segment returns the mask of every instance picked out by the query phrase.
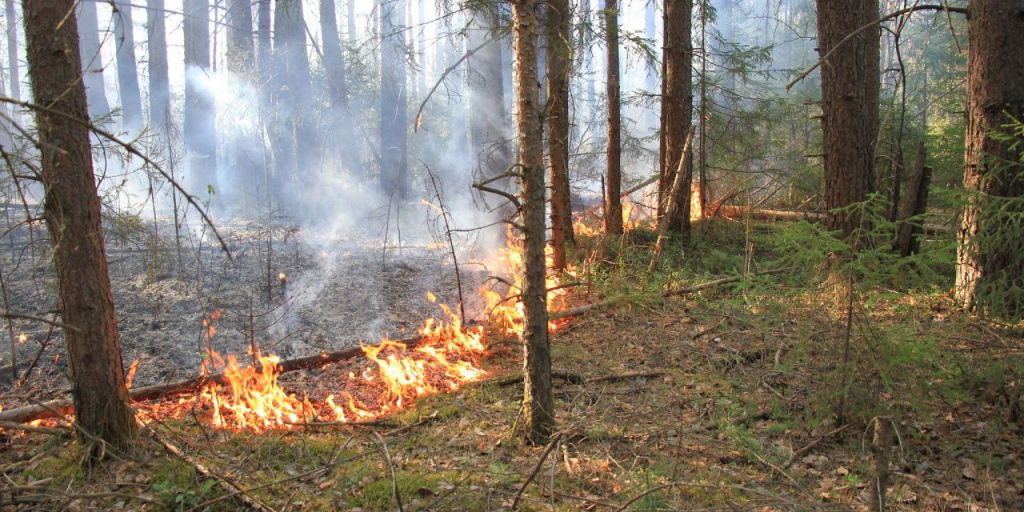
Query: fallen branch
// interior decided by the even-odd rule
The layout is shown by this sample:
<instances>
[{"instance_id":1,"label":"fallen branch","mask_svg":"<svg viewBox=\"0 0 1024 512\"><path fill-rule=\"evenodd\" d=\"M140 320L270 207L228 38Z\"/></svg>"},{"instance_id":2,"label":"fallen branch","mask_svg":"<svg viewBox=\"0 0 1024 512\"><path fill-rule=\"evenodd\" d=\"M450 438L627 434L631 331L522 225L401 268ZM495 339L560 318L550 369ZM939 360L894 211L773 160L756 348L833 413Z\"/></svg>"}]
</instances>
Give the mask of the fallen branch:
<instances>
[{"instance_id":1,"label":"fallen branch","mask_svg":"<svg viewBox=\"0 0 1024 512\"><path fill-rule=\"evenodd\" d=\"M139 388L129 391L129 397L134 403L196 392L211 384L223 385L227 383L224 373L210 375L203 375L176 382ZM54 400L49 402L0 411L0 422L26 423L33 420L50 418L60 415L64 416L73 414L73 404L67 400ZM277 371L282 374L299 370L323 367L332 363L354 359L364 355L363 347L353 347L348 349L278 362ZM408 348L413 348L424 342L422 336L393 342L403 344Z\"/></svg>"},{"instance_id":2,"label":"fallen branch","mask_svg":"<svg viewBox=\"0 0 1024 512\"><path fill-rule=\"evenodd\" d=\"M718 214L728 218L738 218L749 217L753 219L766 220L805 220L809 222L824 222L827 216L826 214L817 212L799 211L780 210L753 208L746 208L731 206L723 206L718 210ZM953 232L953 228L940 224L928 223L924 225L925 233L932 235L948 234Z\"/></svg>"},{"instance_id":3,"label":"fallen branch","mask_svg":"<svg viewBox=\"0 0 1024 512\"><path fill-rule=\"evenodd\" d=\"M526 480L522 485L516 495L510 507L510 510L518 510L518 504L525 490L538 474L544 463L547 457L558 444L561 440L563 433L560 432L551 439L539 459L533 470Z\"/></svg>"},{"instance_id":4,"label":"fallen branch","mask_svg":"<svg viewBox=\"0 0 1024 512\"><path fill-rule=\"evenodd\" d=\"M741 281L749 276L732 276L682 288L665 290L660 293L664 297L668 297L697 292L720 285ZM614 304L616 300L613 299L553 312L549 312L549 319L553 320L557 319L585 314L597 309L605 308ZM781 269L777 269L760 272L753 275L765 275L781 272Z\"/></svg>"},{"instance_id":5,"label":"fallen branch","mask_svg":"<svg viewBox=\"0 0 1024 512\"><path fill-rule=\"evenodd\" d=\"M847 428L851 424L844 424L844 425L829 432L817 438L808 444L794 452L782 466L784 468L788 468L795 462L797 458L805 454L825 439L832 437L840 433Z\"/></svg>"}]
</instances>

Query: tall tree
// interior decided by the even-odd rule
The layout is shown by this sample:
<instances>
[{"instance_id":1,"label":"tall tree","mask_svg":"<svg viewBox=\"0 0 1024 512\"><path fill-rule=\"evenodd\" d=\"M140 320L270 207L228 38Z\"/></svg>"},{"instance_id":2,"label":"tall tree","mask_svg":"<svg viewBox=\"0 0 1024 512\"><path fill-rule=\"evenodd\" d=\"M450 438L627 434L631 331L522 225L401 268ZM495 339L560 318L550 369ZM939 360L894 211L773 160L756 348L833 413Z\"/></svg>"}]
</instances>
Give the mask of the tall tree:
<instances>
[{"instance_id":1,"label":"tall tree","mask_svg":"<svg viewBox=\"0 0 1024 512\"><path fill-rule=\"evenodd\" d=\"M380 53L381 91L380 123L381 157L380 181L383 193L396 199L406 199L408 192L407 127L407 98L405 52L405 31L404 27L406 0L380 0L378 6L380 21L381 49Z\"/></svg>"},{"instance_id":2,"label":"tall tree","mask_svg":"<svg viewBox=\"0 0 1024 512\"><path fill-rule=\"evenodd\" d=\"M848 238L863 225L860 216L834 211L865 200L872 190L875 140L878 128L880 46L878 29L864 30L842 45L836 46L847 36L878 17L878 0L818 0L818 48L822 56L832 52L828 60L821 68L822 110L822 124L824 151L824 198L829 214L827 222L829 229L841 231L842 238Z\"/></svg>"},{"instance_id":3,"label":"tall tree","mask_svg":"<svg viewBox=\"0 0 1024 512\"><path fill-rule=\"evenodd\" d=\"M147 41L149 56L149 125L153 128L165 130L170 118L170 104L169 77L164 4L164 0L147 0Z\"/></svg>"},{"instance_id":4,"label":"tall tree","mask_svg":"<svg viewBox=\"0 0 1024 512\"><path fill-rule=\"evenodd\" d=\"M663 19L663 34L664 42L662 68L661 128L660 141L659 222L667 222L667 229L687 234L690 227L690 199L692 179L692 165L679 166L684 159L683 150L686 136L692 123L692 63L693 53L691 35L692 0L665 0ZM684 173L678 189L678 196L670 198L677 170ZM676 214L671 218L663 218L668 209L669 201L677 202Z\"/></svg>"},{"instance_id":5,"label":"tall tree","mask_svg":"<svg viewBox=\"0 0 1024 512\"><path fill-rule=\"evenodd\" d=\"M251 198L255 198L259 189L256 184L262 184L262 147L261 138L253 131L242 128L245 124L237 124L238 128L225 133L224 156L225 170L233 175L237 184L230 193L241 192L240 198L235 203L248 210L251 203ZM256 56L253 29L252 0L228 0L225 19L226 43L225 55L227 70L240 82L256 87L260 83L256 74ZM251 108L242 107L229 110L222 115L236 119L252 115Z\"/></svg>"},{"instance_id":6,"label":"tall tree","mask_svg":"<svg viewBox=\"0 0 1024 512\"><path fill-rule=\"evenodd\" d=\"M970 194L962 215L958 249L955 296L965 306L989 313L1015 319L1024 315L1024 237L1021 233L1019 220L1024 214L1024 163L1017 124L1024 120L1024 31L1024 8L1017 0L990 0L971 3L968 21L968 50L966 155L963 184ZM1016 131L1016 139L997 135Z\"/></svg>"},{"instance_id":7,"label":"tall tree","mask_svg":"<svg viewBox=\"0 0 1024 512\"><path fill-rule=\"evenodd\" d=\"M466 30L467 38L467 51L480 48L466 59L466 86L468 99L469 143L476 167L479 171L478 179L482 181L495 177L507 171L512 161L511 148L505 131L506 121L502 59L502 41L498 39L499 15L497 5L493 3L474 3L470 5Z\"/></svg>"},{"instance_id":8,"label":"tall tree","mask_svg":"<svg viewBox=\"0 0 1024 512\"><path fill-rule=\"evenodd\" d=\"M522 296L525 317L524 342L524 415L528 439L535 444L546 444L554 428L555 422L551 370L545 276L545 196L541 109L539 102L537 55L538 25L535 0L513 0L515 75L517 112L517 136L519 143L519 171L522 185L521 204L525 274Z\"/></svg>"},{"instance_id":9,"label":"tall tree","mask_svg":"<svg viewBox=\"0 0 1024 512\"><path fill-rule=\"evenodd\" d=\"M348 44L353 47L355 47L357 43L357 39L355 7L356 0L346 0L346 8L347 38Z\"/></svg>"},{"instance_id":10,"label":"tall tree","mask_svg":"<svg viewBox=\"0 0 1024 512\"><path fill-rule=\"evenodd\" d=\"M271 14L271 0L256 0L257 12L257 31L256 35L257 41L257 64L259 69L261 82L267 83L272 73L271 52L272 45L271 32L272 25Z\"/></svg>"},{"instance_id":11,"label":"tall tree","mask_svg":"<svg viewBox=\"0 0 1024 512\"><path fill-rule=\"evenodd\" d=\"M110 112L110 107L106 95L101 52L97 10L95 0L83 0L77 3L77 10L80 38L81 67L83 71L83 79L86 89L89 113L90 117L95 119L107 116Z\"/></svg>"},{"instance_id":12,"label":"tall tree","mask_svg":"<svg viewBox=\"0 0 1024 512\"><path fill-rule=\"evenodd\" d=\"M306 27L302 0L279 0L275 2L274 19L274 29L273 76L271 80L274 111L274 119L270 125L275 159L275 177L284 190L292 192L295 186L300 186L301 174L311 171L313 157L318 147L316 134L310 113L311 86L310 65L306 45Z\"/></svg>"},{"instance_id":13,"label":"tall tree","mask_svg":"<svg viewBox=\"0 0 1024 512\"><path fill-rule=\"evenodd\" d=\"M17 14L15 6L15 0L5 0L5 12L7 23L7 36L9 71L10 94L13 99L21 99L21 81L19 65L18 44L18 31ZM20 123L20 112L17 108L13 108L9 114L15 123Z\"/></svg>"},{"instance_id":14,"label":"tall tree","mask_svg":"<svg viewBox=\"0 0 1024 512\"><path fill-rule=\"evenodd\" d=\"M253 79L250 75L256 68L255 59L256 59L253 37L253 25L252 4L251 0L228 0L226 16L226 57L228 70L237 75L247 79Z\"/></svg>"},{"instance_id":15,"label":"tall tree","mask_svg":"<svg viewBox=\"0 0 1024 512\"><path fill-rule=\"evenodd\" d=\"M550 214L554 269L562 270L567 267L566 245L573 242L573 233L569 177L569 141L570 131L569 108L570 71L572 60L571 27L571 13L568 0L548 0L544 23L548 48L546 54L547 99L547 118L551 196L551 209Z\"/></svg>"},{"instance_id":16,"label":"tall tree","mask_svg":"<svg viewBox=\"0 0 1024 512\"><path fill-rule=\"evenodd\" d=\"M332 132L336 134L336 144L329 144L328 147L338 148L337 155L345 169L355 176L361 174L359 147L353 119L349 110L348 88L345 61L343 56L334 0L320 0L320 10L321 32L323 39L323 63L326 71L331 102L329 113Z\"/></svg>"},{"instance_id":17,"label":"tall tree","mask_svg":"<svg viewBox=\"0 0 1024 512\"><path fill-rule=\"evenodd\" d=\"M113 4L114 10L113 16L116 47L117 76L122 110L122 127L131 132L136 132L141 129L144 122L142 108L141 97L135 53L134 28L132 13L132 4L127 0L114 0Z\"/></svg>"},{"instance_id":18,"label":"tall tree","mask_svg":"<svg viewBox=\"0 0 1024 512\"><path fill-rule=\"evenodd\" d=\"M185 77L184 136L189 168L191 184L195 193L208 190L217 191L218 183L217 179L215 105L212 92L206 80L210 71L210 54L209 5L208 0L184 0Z\"/></svg>"},{"instance_id":19,"label":"tall tree","mask_svg":"<svg viewBox=\"0 0 1024 512\"><path fill-rule=\"evenodd\" d=\"M46 223L52 241L63 322L71 327L64 331L71 373L75 418L80 440L89 446L90 459L102 456L104 448L96 439L122 450L130 448L136 432L136 425L126 389L114 306L102 233L100 204L93 172L88 129L88 115L85 89L80 79L82 70L78 47L79 39L74 14L75 0L25 0L23 4L29 72L36 104L46 108L37 111L36 117L45 197L44 207Z\"/></svg>"},{"instance_id":20,"label":"tall tree","mask_svg":"<svg viewBox=\"0 0 1024 512\"><path fill-rule=\"evenodd\" d=\"M620 97L619 50L618 5L617 0L607 0L604 15L607 49L607 72L606 93L608 105L607 132L607 163L604 217L605 233L621 235L623 231L623 223L621 197L621 112Z\"/></svg>"}]
</instances>

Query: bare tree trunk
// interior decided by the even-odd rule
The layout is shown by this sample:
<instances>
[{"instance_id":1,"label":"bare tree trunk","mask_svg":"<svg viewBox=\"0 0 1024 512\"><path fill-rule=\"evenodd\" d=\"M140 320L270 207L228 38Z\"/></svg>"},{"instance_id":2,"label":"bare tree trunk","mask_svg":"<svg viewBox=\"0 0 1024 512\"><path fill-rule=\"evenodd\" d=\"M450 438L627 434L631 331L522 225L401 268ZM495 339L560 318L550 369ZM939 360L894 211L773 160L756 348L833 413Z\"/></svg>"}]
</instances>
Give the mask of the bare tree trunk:
<instances>
[{"instance_id":1,"label":"bare tree trunk","mask_svg":"<svg viewBox=\"0 0 1024 512\"><path fill-rule=\"evenodd\" d=\"M405 51L405 4L407 0L381 0L379 6L381 41L381 168L380 172L382 191L395 199L405 199L408 193L407 130L407 101Z\"/></svg>"},{"instance_id":2,"label":"bare tree trunk","mask_svg":"<svg viewBox=\"0 0 1024 512\"><path fill-rule=\"evenodd\" d=\"M664 25L663 75L661 116L659 203L659 222L667 222L669 230L687 234L690 227L690 200L692 177L692 159L687 159L688 164L680 168L679 164L683 159L683 148L687 132L692 124L692 59L693 55L691 33L692 0L665 0ZM676 215L671 218L665 217L668 201L667 196L671 193L677 169L685 173L678 192L679 196L672 199L679 207Z\"/></svg>"},{"instance_id":3,"label":"bare tree trunk","mask_svg":"<svg viewBox=\"0 0 1024 512\"><path fill-rule=\"evenodd\" d=\"M483 181L506 172L512 163L511 145L507 142L502 65L502 43L497 40L488 42L494 35L499 23L498 12L495 5L478 5L469 9L469 23L466 31L468 50L482 46L478 51L466 59L466 83L468 92L469 136L471 150L479 170L478 180ZM510 186L504 182L499 184L503 190L510 191Z\"/></svg>"},{"instance_id":4,"label":"bare tree trunk","mask_svg":"<svg viewBox=\"0 0 1024 512\"><path fill-rule=\"evenodd\" d=\"M149 124L151 128L165 130L170 118L170 105L169 78L164 4L164 0L147 0L147 41L149 57Z\"/></svg>"},{"instance_id":5,"label":"bare tree trunk","mask_svg":"<svg viewBox=\"0 0 1024 512\"><path fill-rule=\"evenodd\" d=\"M621 162L621 104L620 100L619 51L618 0L607 0L604 13L607 49L607 86L606 91L608 106L607 135L607 166L604 217L605 234L623 234L623 223L621 197L621 183L622 179Z\"/></svg>"},{"instance_id":6,"label":"bare tree trunk","mask_svg":"<svg viewBox=\"0 0 1024 512\"><path fill-rule=\"evenodd\" d=\"M189 177L193 194L204 194L209 190L218 191L216 152L217 148L214 99L209 87L204 83L210 72L210 54L209 5L208 0L185 0L184 5L185 18L184 23L185 55L185 100L183 133L188 157Z\"/></svg>"},{"instance_id":7,"label":"bare tree trunk","mask_svg":"<svg viewBox=\"0 0 1024 512\"><path fill-rule=\"evenodd\" d=\"M65 330L77 423L80 428L79 440L90 445L90 457L97 458L103 454L103 446L84 434L93 436L121 450L131 449L136 427L125 384L114 306L102 233L99 198L97 194L89 142L87 105L84 86L80 80L82 67L78 50L78 35L73 13L75 0L25 0L23 4L30 78L36 103L54 112L37 111L36 119L40 143L42 176L45 190L45 218L51 238L60 294L62 321L74 328Z\"/></svg>"},{"instance_id":8,"label":"bare tree trunk","mask_svg":"<svg viewBox=\"0 0 1024 512\"><path fill-rule=\"evenodd\" d=\"M824 193L826 206L830 213L828 225L829 229L841 231L843 238L849 238L856 230L864 228L861 218L856 215L833 211L865 200L872 190L873 180L875 137L877 133L880 53L878 29L863 32L838 48L821 68L822 108L823 113L822 124L825 159L825 176ZM863 25L878 18L878 0L818 0L819 53L824 56L841 40Z\"/></svg>"},{"instance_id":9,"label":"bare tree trunk","mask_svg":"<svg viewBox=\"0 0 1024 512\"><path fill-rule=\"evenodd\" d=\"M1013 318L1024 316L1024 262L1019 217L1024 214L1024 174L1019 139L1001 139L993 134L1008 132L1007 125L1024 120L1024 42L1024 9L1017 0L991 0L984 2L971 2L968 24L968 51L966 155L963 185L971 194L965 207L959 232L955 298L967 307L991 314Z\"/></svg>"},{"instance_id":10,"label":"bare tree trunk","mask_svg":"<svg viewBox=\"0 0 1024 512\"><path fill-rule=\"evenodd\" d=\"M5 11L7 26L7 34L10 94L13 99L21 99L21 82L18 50L18 30L19 24L14 0L5 0ZM12 108L9 114L14 123L21 124L21 114L19 108Z\"/></svg>"},{"instance_id":11,"label":"bare tree trunk","mask_svg":"<svg viewBox=\"0 0 1024 512\"><path fill-rule=\"evenodd\" d=\"M83 71L82 79L85 84L88 104L89 116L94 119L101 118L110 114L110 108L106 95L102 61L100 49L100 41L96 3L95 0L82 0L77 5L77 11L80 35L80 41L81 67Z\"/></svg>"},{"instance_id":12,"label":"bare tree trunk","mask_svg":"<svg viewBox=\"0 0 1024 512\"><path fill-rule=\"evenodd\" d=\"M348 44L354 47L357 43L357 35L355 19L355 4L356 0L346 0L347 14L346 18L347 26L347 36Z\"/></svg>"},{"instance_id":13,"label":"bare tree trunk","mask_svg":"<svg viewBox=\"0 0 1024 512\"><path fill-rule=\"evenodd\" d=\"M116 49L117 77L120 90L120 96L122 111L122 127L132 133L136 133L142 128L143 120L141 97L135 53L134 28L131 3L127 0L115 0L113 4L115 10L113 14Z\"/></svg>"},{"instance_id":14,"label":"bare tree trunk","mask_svg":"<svg viewBox=\"0 0 1024 512\"><path fill-rule=\"evenodd\" d=\"M901 222L898 226L896 245L897 250L901 256L905 257L918 252L920 244L918 237L924 231L923 226L912 225L908 221L911 217L923 215L927 206L928 188L930 184L932 169L925 165L926 159L925 147L923 142L919 144L912 174L908 182L907 193L903 202L898 220Z\"/></svg>"},{"instance_id":15,"label":"bare tree trunk","mask_svg":"<svg viewBox=\"0 0 1024 512\"><path fill-rule=\"evenodd\" d=\"M257 65L259 69L260 79L264 84L268 84L272 73L273 65L271 59L272 40L271 35L272 22L271 17L271 4L270 0L256 0L257 10L256 53Z\"/></svg>"},{"instance_id":16,"label":"bare tree trunk","mask_svg":"<svg viewBox=\"0 0 1024 512\"><path fill-rule=\"evenodd\" d=\"M327 75L331 101L329 112L333 132L337 134L336 143L327 145L338 149L337 155L346 170L353 176L359 176L361 172L359 146L354 123L348 108L349 103L345 61L342 52L336 16L334 0L320 0L320 11L321 31L323 38L323 62Z\"/></svg>"},{"instance_id":17,"label":"bare tree trunk","mask_svg":"<svg viewBox=\"0 0 1024 512\"><path fill-rule=\"evenodd\" d=\"M524 415L528 439L535 444L546 444L554 428L555 422L547 318L544 251L545 235L544 172L541 118L541 109L538 96L537 46L538 26L535 0L514 0L512 4L514 20L514 51L515 57L517 110L517 133L520 149L519 161L522 185L522 215L525 273L523 299L525 319L524 342Z\"/></svg>"},{"instance_id":18,"label":"bare tree trunk","mask_svg":"<svg viewBox=\"0 0 1024 512\"><path fill-rule=\"evenodd\" d=\"M226 57L228 70L239 77L252 81L254 77L250 75L256 70L255 60L255 53L253 37L253 18L251 8L252 4L251 0L228 0L226 19Z\"/></svg>"},{"instance_id":19,"label":"bare tree trunk","mask_svg":"<svg viewBox=\"0 0 1024 512\"><path fill-rule=\"evenodd\" d=\"M547 95L548 99L547 114L551 196L551 209L550 213L553 267L558 270L566 269L566 245L573 242L573 234L569 188L569 80L571 61L571 14L568 0L549 0L545 20L545 29L548 46L546 57Z\"/></svg>"}]
</instances>

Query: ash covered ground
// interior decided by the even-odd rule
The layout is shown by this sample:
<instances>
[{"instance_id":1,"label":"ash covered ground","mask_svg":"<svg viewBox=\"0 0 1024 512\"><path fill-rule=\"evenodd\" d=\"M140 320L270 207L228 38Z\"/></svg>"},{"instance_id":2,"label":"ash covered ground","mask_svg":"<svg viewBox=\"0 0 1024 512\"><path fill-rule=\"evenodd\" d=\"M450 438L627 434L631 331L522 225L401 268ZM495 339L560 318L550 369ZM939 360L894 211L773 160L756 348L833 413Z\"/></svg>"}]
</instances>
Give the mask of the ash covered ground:
<instances>
[{"instance_id":1,"label":"ash covered ground","mask_svg":"<svg viewBox=\"0 0 1024 512\"><path fill-rule=\"evenodd\" d=\"M441 307L427 300L427 291L458 312L459 293L449 245L424 239L398 246L392 239L385 251L383 238L366 235L314 236L296 228L276 226L272 231L257 223L220 224L218 230L233 255L230 261L208 229L182 240L180 267L171 224L158 226L155 237L151 225L126 234L109 222L105 235L125 368L138 361L133 388L197 376L207 345L205 321L219 310L209 347L221 354L234 354L244 361L252 337L263 351L288 359L377 341L386 336L396 339L411 337L427 318L442 318ZM0 387L4 394L28 395L39 401L57 398L69 390L64 341L60 329L28 320L13 320L11 348L0 350ZM24 227L11 234L0 255L9 311L57 320L57 288L44 228L39 224L30 238ZM480 317L484 306L478 290L492 273L476 254L460 250L459 261L467 319ZM11 371L13 350L17 358L16 373Z\"/></svg>"}]
</instances>

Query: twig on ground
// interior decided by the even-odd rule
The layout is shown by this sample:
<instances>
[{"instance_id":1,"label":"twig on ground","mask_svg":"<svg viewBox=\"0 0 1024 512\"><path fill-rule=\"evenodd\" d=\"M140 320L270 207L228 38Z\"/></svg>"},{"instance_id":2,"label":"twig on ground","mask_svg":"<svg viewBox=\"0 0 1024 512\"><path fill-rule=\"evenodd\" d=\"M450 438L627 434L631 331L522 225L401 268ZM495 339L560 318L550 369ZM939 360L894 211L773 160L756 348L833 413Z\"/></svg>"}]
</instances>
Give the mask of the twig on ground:
<instances>
[{"instance_id":1,"label":"twig on ground","mask_svg":"<svg viewBox=\"0 0 1024 512\"><path fill-rule=\"evenodd\" d=\"M539 459L528 478L522 485L516 495L510 507L511 510L518 510L518 504L525 490L534 479L540 471L547 457L553 450L557 446L563 435L563 433L559 432L551 439Z\"/></svg>"},{"instance_id":2,"label":"twig on ground","mask_svg":"<svg viewBox=\"0 0 1024 512\"><path fill-rule=\"evenodd\" d=\"M392 487L393 495L396 501L396 505L399 512L404 512L404 507L401 498L397 477L391 457L385 440L374 430L374 434L380 444L380 450L385 459L386 464L392 481Z\"/></svg>"},{"instance_id":3,"label":"twig on ground","mask_svg":"<svg viewBox=\"0 0 1024 512\"><path fill-rule=\"evenodd\" d=\"M793 452L789 459L782 465L783 468L787 468L793 464L797 458L805 454L816 446L822 441L838 434L849 427L849 424L845 424L817 438L803 447Z\"/></svg>"}]
</instances>

